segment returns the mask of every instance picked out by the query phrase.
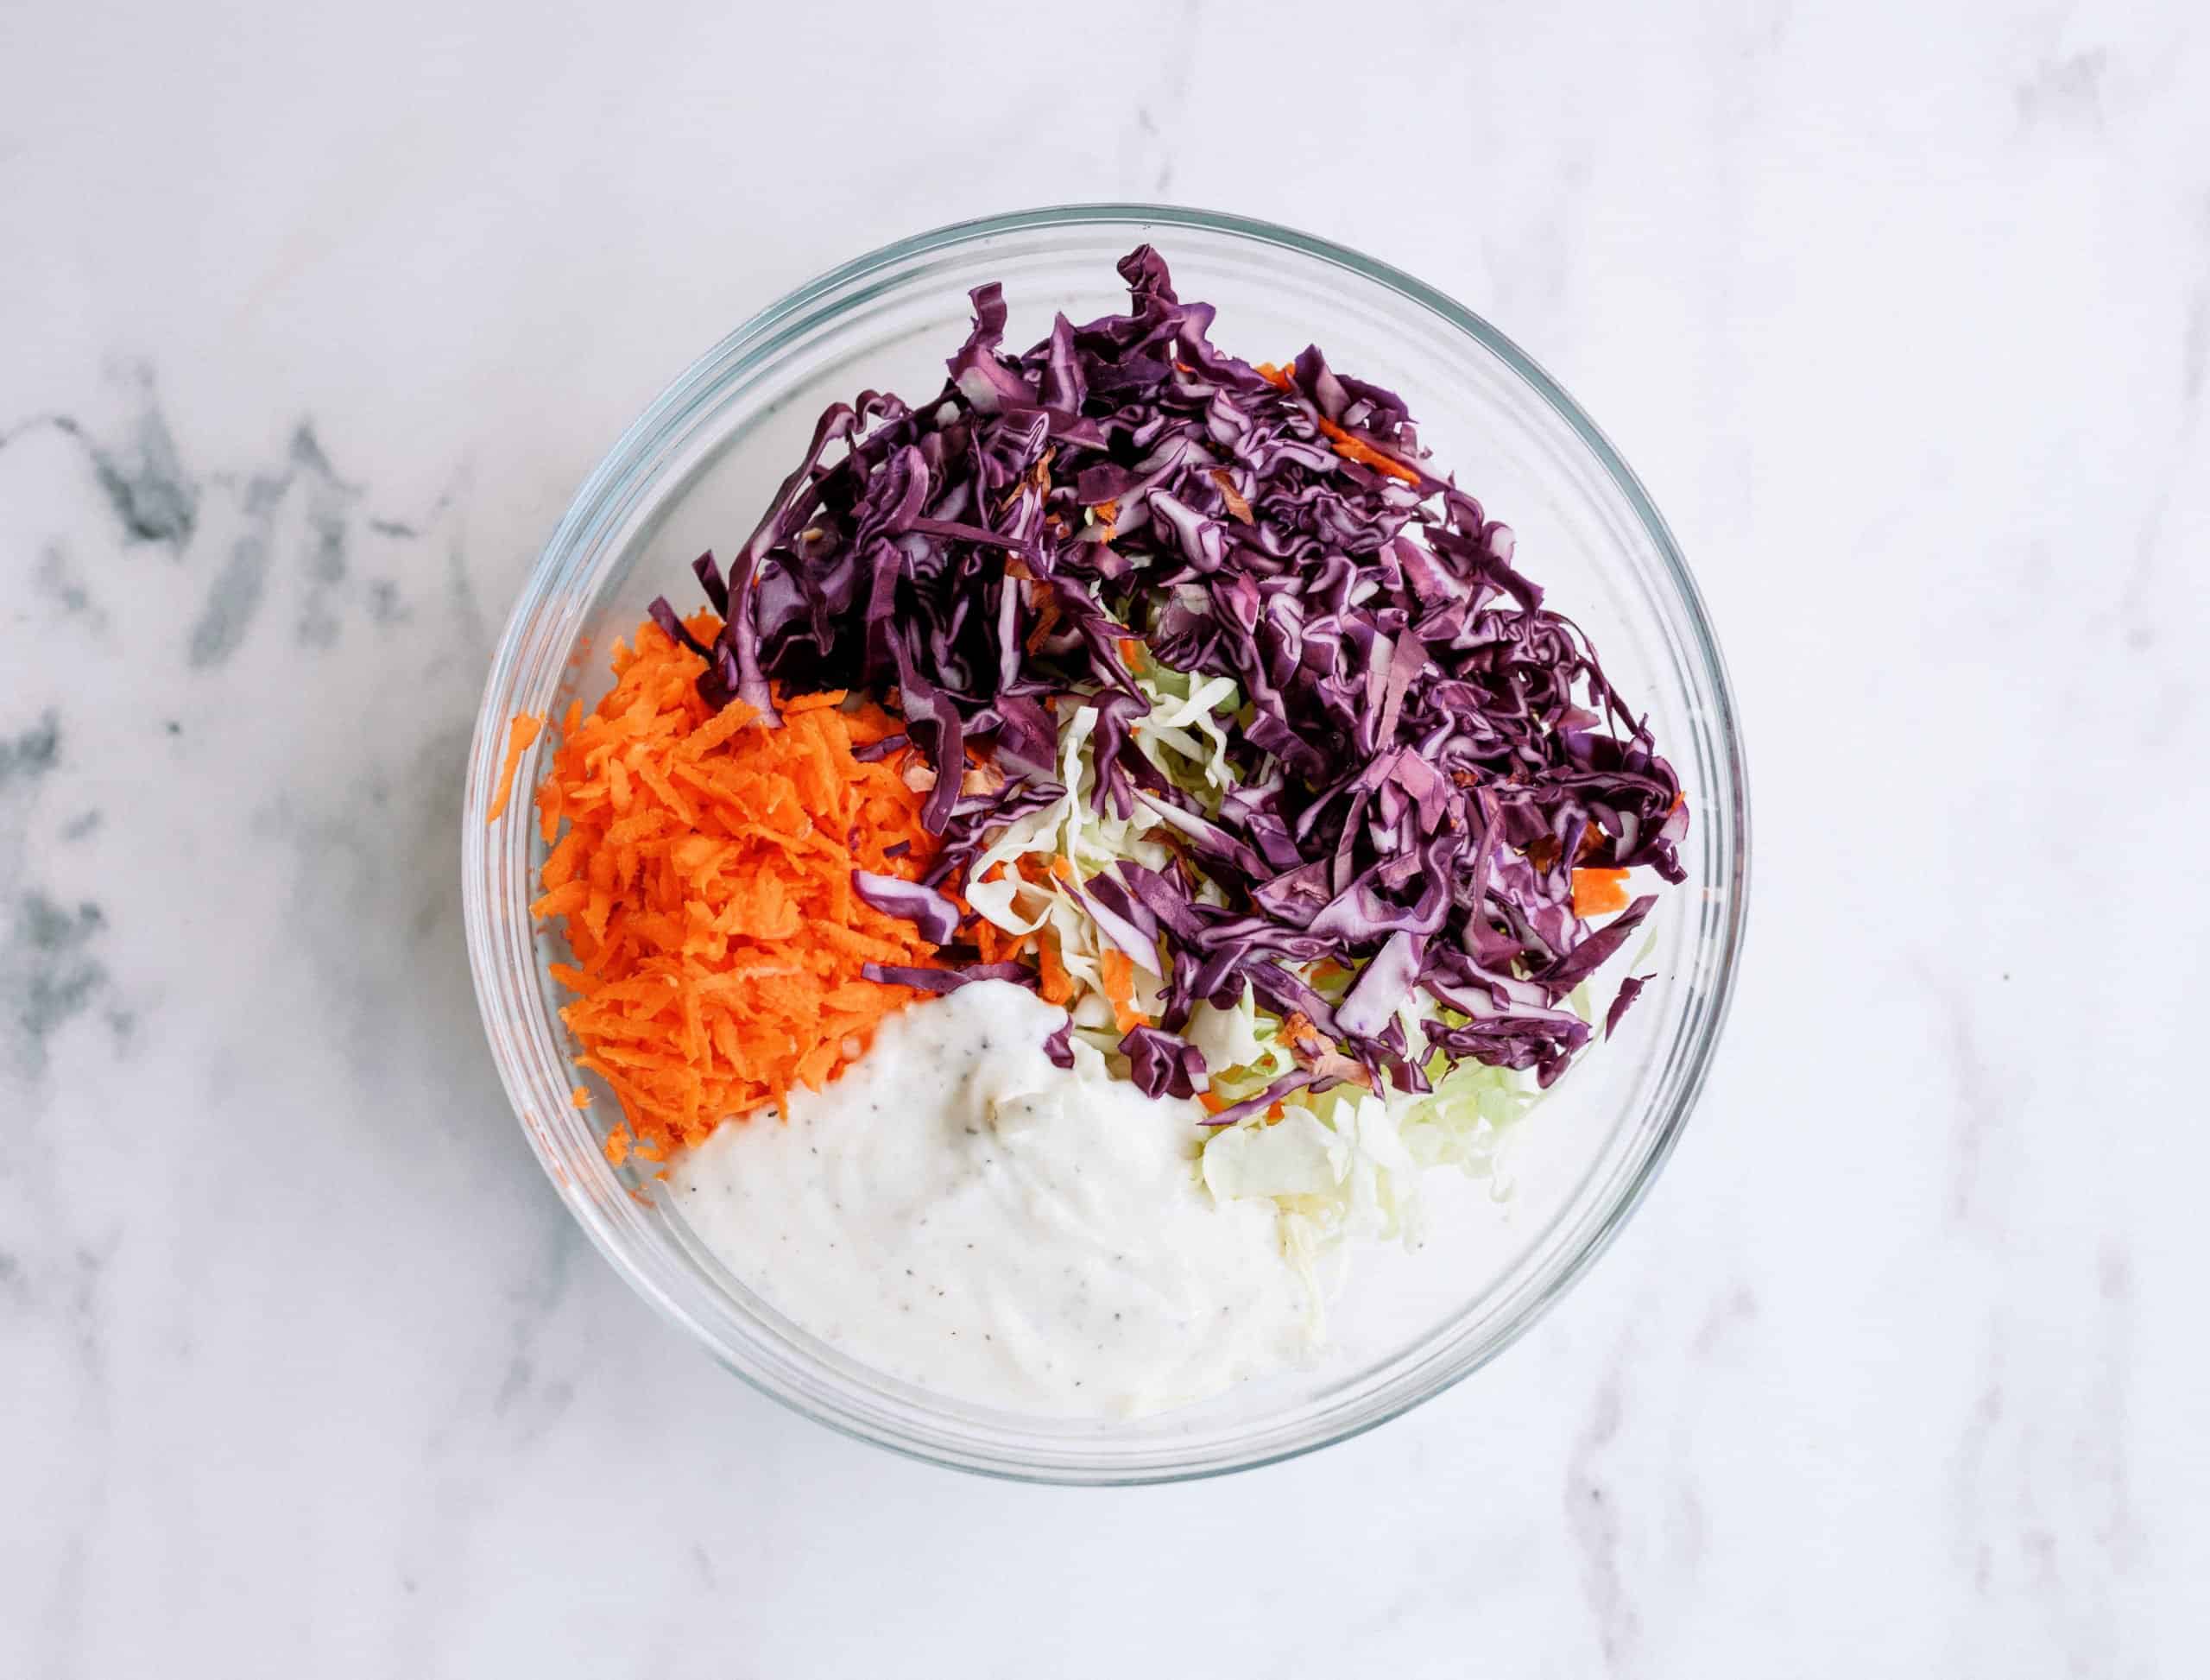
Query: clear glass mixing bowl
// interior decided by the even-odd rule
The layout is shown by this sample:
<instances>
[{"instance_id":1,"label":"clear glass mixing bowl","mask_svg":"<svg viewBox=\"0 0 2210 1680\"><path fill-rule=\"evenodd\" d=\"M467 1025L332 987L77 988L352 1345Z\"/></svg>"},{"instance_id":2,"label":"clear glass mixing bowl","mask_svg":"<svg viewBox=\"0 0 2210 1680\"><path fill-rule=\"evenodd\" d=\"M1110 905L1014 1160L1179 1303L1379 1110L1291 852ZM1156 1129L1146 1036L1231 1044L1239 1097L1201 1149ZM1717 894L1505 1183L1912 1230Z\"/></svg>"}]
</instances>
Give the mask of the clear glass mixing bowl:
<instances>
[{"instance_id":1,"label":"clear glass mixing bowl","mask_svg":"<svg viewBox=\"0 0 2210 1680\"><path fill-rule=\"evenodd\" d=\"M1747 807L1741 744L1721 655L1689 572L1646 493L1594 426L1540 369L1490 325L1422 282L1344 248L1266 223L1169 207L1094 205L1022 212L937 230L854 260L765 310L698 360L629 428L584 484L550 540L509 619L490 672L470 763L463 829L465 916L474 977L493 1054L530 1142L578 1222L635 1288L761 1391L837 1429L919 1457L982 1473L1064 1482L1121 1483L1201 1476L1260 1464L1342 1440L1432 1397L1502 1351L1582 1273L1621 1227L1678 1138L1703 1081L1729 1001L1746 911ZM1658 742L1680 772L1695 820L1682 856L1689 875L1653 917L1656 949L1636 967L1658 973L1614 1042L1599 1044L1525 1125L1531 1137L1572 1143L1511 1204L1479 1204L1461 1217L1495 1223L1475 1260L1374 1260L1390 1311L1364 1307L1355 1291L1334 1313L1348 1351L1314 1367L1156 1417L1089 1423L1029 1418L957 1403L871 1371L791 1323L717 1265L652 1197L650 1178L609 1165L599 1145L613 1114L571 1107L550 937L527 912L543 849L529 821L484 822L510 717L591 701L608 685L603 652L636 624L656 594L689 600L692 556L741 544L824 405L867 387L925 394L968 330L969 287L1001 280L1012 308L1009 344L1041 337L1055 308L1083 320L1124 306L1114 260L1145 240L1162 250L1182 295L1216 303L1216 341L1252 359L1281 359L1317 341L1335 365L1402 393L1440 464L1519 534L1521 564L1592 636L1620 690L1648 710ZM540 774L540 747L524 757L518 786Z\"/></svg>"}]
</instances>

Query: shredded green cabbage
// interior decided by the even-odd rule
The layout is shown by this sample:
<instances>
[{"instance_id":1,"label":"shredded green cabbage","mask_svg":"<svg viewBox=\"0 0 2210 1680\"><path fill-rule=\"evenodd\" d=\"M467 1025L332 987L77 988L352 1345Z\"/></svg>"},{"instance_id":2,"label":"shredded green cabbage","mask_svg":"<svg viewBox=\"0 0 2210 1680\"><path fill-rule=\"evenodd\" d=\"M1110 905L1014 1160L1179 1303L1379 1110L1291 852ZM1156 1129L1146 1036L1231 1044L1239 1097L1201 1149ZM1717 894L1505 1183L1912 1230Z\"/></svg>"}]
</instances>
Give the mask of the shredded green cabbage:
<instances>
[{"instance_id":1,"label":"shredded green cabbage","mask_svg":"<svg viewBox=\"0 0 2210 1680\"><path fill-rule=\"evenodd\" d=\"M1079 894L1079 883L1126 859L1159 871L1173 867L1169 829L1145 806L1124 819L1099 810L1093 799L1095 709L1082 705L1065 708L1058 741L1059 780L1067 791L1060 800L1012 824L977 857L970 871L966 897L976 913L1011 936L1047 930L1078 993L1071 1011L1077 1031L1108 1055L1120 1037L1103 990L1100 930ZM1148 662L1136 675L1151 710L1130 727L1130 736L1151 762L1211 814L1234 779L1218 717L1241 705L1238 686L1226 677L1194 679ZM1148 964L1138 961L1135 976L1135 1007L1156 1017L1162 982L1154 952ZM1201 899L1222 903L1218 888L1207 881L1198 887ZM1072 881L1051 868L1062 857ZM1030 856L1041 866L1024 872L1021 861Z\"/></svg>"},{"instance_id":2,"label":"shredded green cabbage","mask_svg":"<svg viewBox=\"0 0 2210 1680\"><path fill-rule=\"evenodd\" d=\"M1342 1084L1314 1096L1301 1092L1284 1102L1279 1121L1255 1117L1216 1134L1202 1146L1204 1184L1217 1198L1265 1197L1273 1199L1281 1219L1285 1251L1305 1277L1317 1310L1335 1285L1322 1276L1324 1262L1353 1241L1399 1240L1416 1247L1425 1235L1419 1184L1426 1170L1448 1165L1477 1178L1496 1177L1510 1133L1542 1096L1526 1074L1437 1056L1427 1069L1433 1089L1425 1094L1374 1093ZM1260 1089L1271 1076L1238 1069L1214 1085Z\"/></svg>"}]
</instances>

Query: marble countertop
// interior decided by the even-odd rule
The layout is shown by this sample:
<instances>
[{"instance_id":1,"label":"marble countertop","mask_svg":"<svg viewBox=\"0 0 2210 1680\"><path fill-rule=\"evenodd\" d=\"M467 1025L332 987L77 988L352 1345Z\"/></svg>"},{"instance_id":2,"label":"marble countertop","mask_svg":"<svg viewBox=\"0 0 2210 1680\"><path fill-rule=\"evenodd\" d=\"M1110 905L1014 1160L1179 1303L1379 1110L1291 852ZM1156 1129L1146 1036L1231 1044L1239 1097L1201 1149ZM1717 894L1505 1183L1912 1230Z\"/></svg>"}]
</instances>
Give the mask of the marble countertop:
<instances>
[{"instance_id":1,"label":"marble countertop","mask_svg":"<svg viewBox=\"0 0 2210 1680\"><path fill-rule=\"evenodd\" d=\"M28 0L0 30L0 1673L14 1676L1491 1674L2141 1676L2197 1672L2210 1635L2210 1358L2203 1338L2210 1137L2192 1056L2210 1019L2204 669L2210 665L2210 28L2189 5L1344 6L1129 1L1108 21L1007 0L959 8L684 5L86 8ZM807 1424L730 1380L634 1297L576 1235L514 1126L481 1039L463 953L455 862L461 762L492 640L537 545L617 430L704 344L812 271L912 229L1015 205L1119 195L1217 205L1311 227L1425 275L1501 324L1585 402L1643 475L1699 572L1738 680L1757 784L1758 898L1741 997L1703 1107L1653 1198L1592 1278L1502 1362L1409 1418L1313 1458L1216 1483L1115 1493L1014 1488L905 1463Z\"/></svg>"}]
</instances>

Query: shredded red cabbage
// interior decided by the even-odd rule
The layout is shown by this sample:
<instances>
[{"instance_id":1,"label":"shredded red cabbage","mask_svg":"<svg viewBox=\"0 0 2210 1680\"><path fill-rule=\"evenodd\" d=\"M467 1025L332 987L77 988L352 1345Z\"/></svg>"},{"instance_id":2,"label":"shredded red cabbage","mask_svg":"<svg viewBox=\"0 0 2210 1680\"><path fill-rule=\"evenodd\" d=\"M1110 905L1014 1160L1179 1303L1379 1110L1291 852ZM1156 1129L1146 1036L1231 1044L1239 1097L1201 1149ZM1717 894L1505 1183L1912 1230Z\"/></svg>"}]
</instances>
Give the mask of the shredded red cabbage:
<instances>
[{"instance_id":1,"label":"shredded red cabbage","mask_svg":"<svg viewBox=\"0 0 2210 1680\"><path fill-rule=\"evenodd\" d=\"M1163 260L1146 245L1121 261L1131 309L1077 326L1059 316L1046 338L1016 357L1001 349L1007 311L997 285L974 291L974 326L940 395L919 409L878 391L830 408L723 581L710 554L697 564L702 588L726 621L699 686L712 704L740 696L774 719L772 693L856 689L897 705L911 746L938 772L923 820L944 842L927 886L956 887L986 832L1063 794L1051 780L1058 710L1095 706L1098 803L1122 816L1144 805L1181 837L1180 867L1085 882L1099 925L1165 977L1159 1030L1130 1033L1122 1046L1145 1089L1183 1094L1195 1075L1178 1034L1201 999L1228 1006L1249 986L1269 1007L1303 1014L1374 1076L1423 1090L1421 1066L1436 1050L1556 1077L1590 1030L1563 1001L1651 912L1647 896L1599 931L1573 911L1574 869L1648 866L1674 882L1688 818L1677 779L1580 633L1515 566L1512 534L1427 463L1410 414L1395 394L1335 372L1309 346L1288 369L1260 369L1211 345L1212 306L1178 300ZM1146 706L1121 651L1130 636L1165 667L1234 678L1247 703L1225 726L1241 782L1211 817L1159 774L1128 737ZM867 881L862 894L936 936L951 906L939 894ZM1464 1019L1408 1045L1399 1007L1420 990ZM1357 973L1337 1008L1293 972L1325 957ZM884 976L937 990L1013 965L994 964ZM968 777L970 753L995 764L1002 777ZM1196 897L1198 876L1218 884L1225 906ZM1612 1026L1640 988L1630 982L1609 1012Z\"/></svg>"},{"instance_id":2,"label":"shredded red cabbage","mask_svg":"<svg viewBox=\"0 0 2210 1680\"><path fill-rule=\"evenodd\" d=\"M862 977L874 982L903 986L943 995L965 984L984 980L1000 980L1025 984L1034 984L1035 971L1016 962L978 963L955 966L931 966L887 965L870 961L862 964Z\"/></svg>"},{"instance_id":3,"label":"shredded red cabbage","mask_svg":"<svg viewBox=\"0 0 2210 1680\"><path fill-rule=\"evenodd\" d=\"M1154 1027L1141 1025L1130 1030L1121 1042L1120 1049L1129 1059L1132 1080L1146 1095L1155 1098L1164 1096L1191 1098L1207 1072L1202 1054L1193 1044Z\"/></svg>"},{"instance_id":4,"label":"shredded red cabbage","mask_svg":"<svg viewBox=\"0 0 2210 1680\"><path fill-rule=\"evenodd\" d=\"M850 875L854 891L863 901L887 915L913 923L922 938L937 946L949 944L955 938L961 919L960 909L939 891L911 881L855 869Z\"/></svg>"}]
</instances>

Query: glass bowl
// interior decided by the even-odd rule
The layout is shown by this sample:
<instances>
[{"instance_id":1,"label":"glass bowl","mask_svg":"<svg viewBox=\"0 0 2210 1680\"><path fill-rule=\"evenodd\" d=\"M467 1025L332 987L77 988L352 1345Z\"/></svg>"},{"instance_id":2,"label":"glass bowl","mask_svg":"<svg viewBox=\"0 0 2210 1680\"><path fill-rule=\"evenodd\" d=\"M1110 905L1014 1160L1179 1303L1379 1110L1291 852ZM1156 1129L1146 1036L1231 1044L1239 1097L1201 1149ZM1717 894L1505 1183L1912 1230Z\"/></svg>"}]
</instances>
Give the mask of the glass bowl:
<instances>
[{"instance_id":1,"label":"glass bowl","mask_svg":"<svg viewBox=\"0 0 2210 1680\"><path fill-rule=\"evenodd\" d=\"M940 229L856 258L762 312L692 364L628 431L580 489L514 607L492 666L470 757L464 819L464 906L474 977L494 1058L533 1148L590 1237L640 1292L763 1393L848 1434L934 1462L986 1474L1070 1483L1123 1483L1204 1476L1284 1458L1346 1438L1432 1397L1501 1352L1582 1273L1621 1227L1678 1138L1704 1079L1729 1001L1746 913L1747 818L1742 751L1722 661L1693 580L1651 500L1608 443L1559 388L1496 329L1429 286L1343 247L1265 223L1173 207L1092 205L1021 212ZM953 1401L872 1371L792 1323L722 1268L652 1197L651 1165L609 1166L600 1143L616 1114L607 1096L578 1110L548 964L555 941L527 913L542 849L532 821L485 822L511 717L592 702L609 683L604 654L660 592L689 603L692 557L741 545L824 406L866 387L928 393L968 329L969 287L1003 281L1016 345L1042 336L1057 308L1079 321L1124 306L1114 260L1146 240L1166 257L1181 295L1216 303L1216 342L1250 359L1282 359L1317 341L1334 365L1401 392L1439 463L1518 533L1521 563L1586 629L1681 775L1693 815L1683 885L1664 894L1641 971L1658 975L1612 1043L1598 1043L1526 1121L1512 1197L1445 1197L1446 1241L1430 1254L1356 1255L1350 1292L1332 1310L1339 1348L1323 1362L1177 1412L1096 1423L1031 1418ZM518 788L541 774L542 742L522 758Z\"/></svg>"}]
</instances>

